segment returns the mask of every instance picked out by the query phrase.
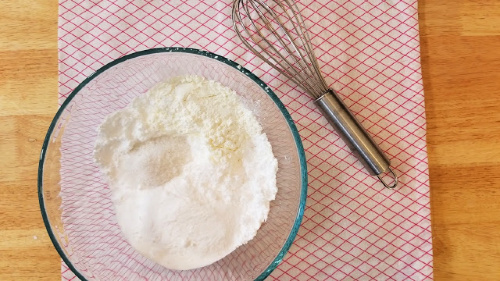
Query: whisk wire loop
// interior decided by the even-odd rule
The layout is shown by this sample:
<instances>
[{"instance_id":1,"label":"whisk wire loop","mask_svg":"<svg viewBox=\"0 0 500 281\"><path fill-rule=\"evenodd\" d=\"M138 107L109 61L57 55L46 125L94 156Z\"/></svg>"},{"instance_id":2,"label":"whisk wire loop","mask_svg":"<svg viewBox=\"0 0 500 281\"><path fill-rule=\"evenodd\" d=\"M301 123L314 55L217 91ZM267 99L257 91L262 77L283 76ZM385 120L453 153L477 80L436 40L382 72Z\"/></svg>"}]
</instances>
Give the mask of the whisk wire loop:
<instances>
[{"instance_id":1,"label":"whisk wire loop","mask_svg":"<svg viewBox=\"0 0 500 281\"><path fill-rule=\"evenodd\" d=\"M284 33L284 37L280 36L272 36L275 34L279 34L279 31L283 31L283 25L279 20L279 18L271 8L267 4L256 1L247 1L247 5L243 5L247 18L251 18L253 10L261 21L253 20L250 21L251 27L253 32L248 32L249 38L261 49L258 55L275 68L282 71L289 79L300 85L303 74L297 69L301 69L295 65L298 61L291 62L288 58L292 53L289 49L290 44L293 42L288 34ZM268 16L278 20L273 23L278 24L278 29L275 29L272 22L268 18ZM287 57L277 49L280 47L287 49ZM269 53L275 54L275 56L264 57L263 55L266 51ZM306 83L307 90L311 91L314 88L310 85ZM269 35L273 37L274 40L268 40ZM284 41L285 37L289 42L288 44ZM269 34L263 34L265 30ZM256 26L259 22L261 26ZM243 42L248 43L248 41Z\"/></svg>"},{"instance_id":2,"label":"whisk wire loop","mask_svg":"<svg viewBox=\"0 0 500 281\"><path fill-rule=\"evenodd\" d=\"M328 87L321 73L309 40L309 36L303 24L303 20L296 4L289 1L267 1L275 5L271 8L266 2L257 0L248 1L236 0L233 6L233 23L239 37L246 47L263 60L298 85L302 86L311 97L317 98L327 91Z\"/></svg>"},{"instance_id":3,"label":"whisk wire loop","mask_svg":"<svg viewBox=\"0 0 500 281\"><path fill-rule=\"evenodd\" d=\"M321 94L328 88L328 86L321 73L320 68L312 47L310 37L305 27L305 22L301 14L297 5L294 1L285 0L284 2L291 7L295 21L294 27L296 32L299 36L298 37L302 42L302 46L304 46L306 52L309 57L309 61L312 65L313 70L324 88ZM282 6L282 8L286 10L286 8Z\"/></svg>"}]
</instances>

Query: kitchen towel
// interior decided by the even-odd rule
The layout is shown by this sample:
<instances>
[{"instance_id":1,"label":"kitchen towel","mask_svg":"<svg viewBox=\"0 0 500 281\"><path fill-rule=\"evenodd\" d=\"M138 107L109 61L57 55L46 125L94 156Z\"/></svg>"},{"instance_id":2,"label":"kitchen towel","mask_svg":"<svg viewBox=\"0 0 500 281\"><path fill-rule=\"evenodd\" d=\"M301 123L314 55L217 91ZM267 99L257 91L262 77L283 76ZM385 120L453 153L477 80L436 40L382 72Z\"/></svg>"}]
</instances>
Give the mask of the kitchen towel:
<instances>
[{"instance_id":1,"label":"kitchen towel","mask_svg":"<svg viewBox=\"0 0 500 281\"><path fill-rule=\"evenodd\" d=\"M324 76L331 87L336 89L347 105L392 161L392 166L399 176L400 184L396 190L385 189L376 178L369 175L299 87L272 70L244 47L232 29L231 12L232 1L155 0L59 0L59 99L60 103L88 76L105 64L126 54L151 48L176 46L203 49L226 57L243 65L268 84L284 103L296 123L306 151L309 181L307 203L302 224L293 245L279 266L273 271L268 280L432 280L432 254L425 112L421 72L417 0L336 0L298 1ZM63 262L62 267L62 280L78 280Z\"/></svg>"}]
</instances>

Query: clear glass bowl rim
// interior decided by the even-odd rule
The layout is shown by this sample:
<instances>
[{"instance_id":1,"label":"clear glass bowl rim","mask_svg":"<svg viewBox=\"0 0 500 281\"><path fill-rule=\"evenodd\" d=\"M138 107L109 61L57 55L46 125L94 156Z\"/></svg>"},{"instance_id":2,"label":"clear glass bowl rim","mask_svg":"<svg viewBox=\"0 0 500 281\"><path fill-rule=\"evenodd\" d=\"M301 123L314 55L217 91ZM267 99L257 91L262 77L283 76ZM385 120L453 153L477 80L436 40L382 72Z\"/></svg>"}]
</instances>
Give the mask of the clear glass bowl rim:
<instances>
[{"instance_id":1,"label":"clear glass bowl rim","mask_svg":"<svg viewBox=\"0 0 500 281\"><path fill-rule=\"evenodd\" d=\"M173 52L187 53L204 56L226 64L236 69L244 74L260 86L270 97L279 109L285 118L288 124L296 145L299 159L301 175L301 190L299 206L292 229L286 241L278 254L265 270L254 280L264 280L280 263L289 249L295 238L301 223L306 203L308 178L307 177L307 167L304 149L299 133L291 116L285 106L273 91L259 78L247 69L235 62L220 55L210 52L194 48L174 47L166 47L149 49L132 53L117 59L103 66L87 78L75 88L62 104L56 113L49 127L43 143L39 161L38 176L38 194L40 207L43 220L49 236L54 246L62 259L77 277L84 281L88 281L74 266L64 252L55 235L50 224L45 206L43 191L43 175L44 163L51 136L62 113L68 105L81 89L85 87L89 82L108 69L127 60L142 56L158 53L175 53Z\"/></svg>"}]
</instances>

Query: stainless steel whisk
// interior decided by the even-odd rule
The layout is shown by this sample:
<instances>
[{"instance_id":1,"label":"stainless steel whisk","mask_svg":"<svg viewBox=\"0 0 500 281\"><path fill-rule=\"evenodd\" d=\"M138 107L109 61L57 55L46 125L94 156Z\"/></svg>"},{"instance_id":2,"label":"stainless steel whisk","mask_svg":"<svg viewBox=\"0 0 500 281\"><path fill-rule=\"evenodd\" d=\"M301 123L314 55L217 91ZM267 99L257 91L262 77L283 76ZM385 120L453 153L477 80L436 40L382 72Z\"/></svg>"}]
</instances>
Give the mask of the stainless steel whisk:
<instances>
[{"instance_id":1,"label":"stainless steel whisk","mask_svg":"<svg viewBox=\"0 0 500 281\"><path fill-rule=\"evenodd\" d=\"M398 180L397 176L391 168L389 160L362 127L338 96L335 91L329 88L322 75L311 45L309 35L305 28L303 19L295 2L287 0L271 0L267 1L255 0L235 0L233 3L232 16L234 28L241 41L257 56L305 90L312 98L329 122L371 174L377 176L384 186L388 188L393 188L397 186ZM389 184L381 177L387 172L392 175L393 181Z\"/></svg>"}]
</instances>

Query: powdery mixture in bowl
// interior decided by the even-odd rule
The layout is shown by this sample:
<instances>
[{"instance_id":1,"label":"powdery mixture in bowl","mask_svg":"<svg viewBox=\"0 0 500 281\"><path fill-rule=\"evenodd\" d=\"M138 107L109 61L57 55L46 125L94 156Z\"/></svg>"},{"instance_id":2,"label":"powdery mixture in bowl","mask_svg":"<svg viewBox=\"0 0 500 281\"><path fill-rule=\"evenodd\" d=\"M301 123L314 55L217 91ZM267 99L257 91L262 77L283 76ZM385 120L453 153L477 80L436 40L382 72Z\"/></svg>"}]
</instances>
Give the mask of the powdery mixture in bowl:
<instances>
[{"instance_id":1,"label":"powdery mixture in bowl","mask_svg":"<svg viewBox=\"0 0 500 281\"><path fill-rule=\"evenodd\" d=\"M182 76L159 84L145 94L134 99L129 106L108 116L100 127L94 154L95 159L109 180L119 224L124 235L134 248L148 258L170 269L184 270L206 266L224 257L241 245L252 239L268 216L270 200L274 200L277 190L276 183L277 163L269 142L260 125L250 110L243 105L235 92L214 81L207 80L198 76Z\"/></svg>"}]
</instances>

